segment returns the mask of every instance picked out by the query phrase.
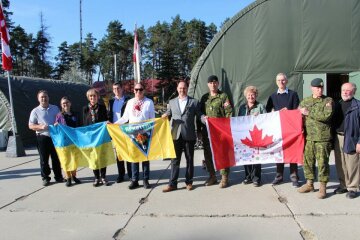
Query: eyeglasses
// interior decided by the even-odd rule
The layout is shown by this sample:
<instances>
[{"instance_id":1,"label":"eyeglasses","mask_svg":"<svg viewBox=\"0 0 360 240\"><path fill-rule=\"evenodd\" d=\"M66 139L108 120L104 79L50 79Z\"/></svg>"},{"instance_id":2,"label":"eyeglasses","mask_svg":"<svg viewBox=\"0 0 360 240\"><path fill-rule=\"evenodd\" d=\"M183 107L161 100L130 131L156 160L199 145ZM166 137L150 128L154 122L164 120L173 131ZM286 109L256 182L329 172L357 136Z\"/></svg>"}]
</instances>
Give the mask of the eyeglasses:
<instances>
[{"instance_id":1,"label":"eyeglasses","mask_svg":"<svg viewBox=\"0 0 360 240\"><path fill-rule=\"evenodd\" d=\"M134 89L136 93L137 92L140 91L141 92L145 89L140 88L138 89Z\"/></svg>"},{"instance_id":2,"label":"eyeglasses","mask_svg":"<svg viewBox=\"0 0 360 240\"><path fill-rule=\"evenodd\" d=\"M69 104L71 102L63 102L62 105Z\"/></svg>"}]
</instances>

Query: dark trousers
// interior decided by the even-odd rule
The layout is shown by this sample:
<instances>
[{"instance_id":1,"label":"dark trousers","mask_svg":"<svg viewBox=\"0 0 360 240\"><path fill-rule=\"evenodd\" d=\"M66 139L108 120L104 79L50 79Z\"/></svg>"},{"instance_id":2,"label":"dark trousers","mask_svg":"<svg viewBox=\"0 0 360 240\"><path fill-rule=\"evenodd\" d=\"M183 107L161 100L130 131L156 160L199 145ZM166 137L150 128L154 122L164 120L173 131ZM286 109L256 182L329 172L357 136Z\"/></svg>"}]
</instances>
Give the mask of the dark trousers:
<instances>
[{"instance_id":1,"label":"dark trousers","mask_svg":"<svg viewBox=\"0 0 360 240\"><path fill-rule=\"evenodd\" d=\"M149 161L144 161L143 163L142 161L143 178L143 180L149 180L150 170L150 165ZM131 163L132 173L132 181L138 181L139 179L139 163Z\"/></svg>"},{"instance_id":2,"label":"dark trousers","mask_svg":"<svg viewBox=\"0 0 360 240\"><path fill-rule=\"evenodd\" d=\"M245 179L250 180L253 182L257 182L260 183L261 181L261 164L254 164L250 165L244 165L245 173Z\"/></svg>"},{"instance_id":3,"label":"dark trousers","mask_svg":"<svg viewBox=\"0 0 360 240\"><path fill-rule=\"evenodd\" d=\"M215 170L212 158L212 155L211 148L208 136L206 130L204 131L203 129L202 134L202 136L204 152L204 156L206 168L209 174L211 175L215 175Z\"/></svg>"},{"instance_id":4,"label":"dark trousers","mask_svg":"<svg viewBox=\"0 0 360 240\"><path fill-rule=\"evenodd\" d=\"M102 178L106 178L106 167L103 168L94 170L93 171L94 175L96 179L100 179L100 177Z\"/></svg>"},{"instance_id":5,"label":"dark trousers","mask_svg":"<svg viewBox=\"0 0 360 240\"><path fill-rule=\"evenodd\" d=\"M51 170L49 164L49 156L51 156L52 164L52 168L55 178L55 180L61 181L63 178L61 170L61 166L54 146L52 141L50 137L42 135L37 135L37 146L40 158L40 162L41 176L43 180L47 179L48 180L52 179L49 176L51 172Z\"/></svg>"},{"instance_id":6,"label":"dark trousers","mask_svg":"<svg viewBox=\"0 0 360 240\"><path fill-rule=\"evenodd\" d=\"M290 178L298 178L298 168L297 163L290 163ZM276 173L277 171L276 177L280 177L281 176L282 178L284 171L284 165L286 164L281 163L277 163L276 166L276 170L277 168Z\"/></svg>"},{"instance_id":7,"label":"dark trousers","mask_svg":"<svg viewBox=\"0 0 360 240\"><path fill-rule=\"evenodd\" d=\"M171 173L169 185L172 186L177 186L178 179L179 175L180 166L182 151L184 150L186 161L186 171L185 176L186 180L185 181L186 185L191 184L193 183L194 163L194 150L195 140L191 141L189 141L183 140L181 136L180 136L178 140L174 140L174 144L176 155L176 159L171 160Z\"/></svg>"},{"instance_id":8,"label":"dark trousers","mask_svg":"<svg viewBox=\"0 0 360 240\"><path fill-rule=\"evenodd\" d=\"M126 162L126 168L128 175L129 179L133 178L132 177L132 170L131 163L129 162L124 161L119 161L117 158L117 165L119 176L120 177L124 177L125 175L125 162Z\"/></svg>"}]
</instances>

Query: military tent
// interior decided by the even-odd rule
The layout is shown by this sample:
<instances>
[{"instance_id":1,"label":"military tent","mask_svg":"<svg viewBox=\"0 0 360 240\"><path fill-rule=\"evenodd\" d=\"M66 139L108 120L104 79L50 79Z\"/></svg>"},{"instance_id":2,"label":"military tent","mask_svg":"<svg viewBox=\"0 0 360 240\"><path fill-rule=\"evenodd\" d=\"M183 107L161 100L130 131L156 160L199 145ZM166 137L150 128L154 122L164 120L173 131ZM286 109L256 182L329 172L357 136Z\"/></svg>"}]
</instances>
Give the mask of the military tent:
<instances>
[{"instance_id":1,"label":"military tent","mask_svg":"<svg viewBox=\"0 0 360 240\"><path fill-rule=\"evenodd\" d=\"M209 75L218 75L220 83L220 88L229 94L237 112L240 104L244 102L243 91L247 85L257 86L259 90L258 100L265 104L270 94L276 90L275 77L277 73L282 72L288 75L289 82L288 87L297 91L301 98L310 94L309 87L310 81L317 76L325 79L325 93L337 99L340 97L340 87L343 82L352 81L352 77L358 81L360 75L353 72L359 72L360 66L360 0L258 0L246 7L224 24L222 28L209 44L200 57L192 70L189 94L197 98L201 98L202 94L208 92L207 79Z\"/></svg>"},{"instance_id":2,"label":"military tent","mask_svg":"<svg viewBox=\"0 0 360 240\"><path fill-rule=\"evenodd\" d=\"M16 129L22 140L24 145L34 145L36 141L34 132L28 129L28 122L30 113L32 109L39 105L37 98L37 92L42 89L48 91L50 100L50 103L60 107L60 99L64 96L68 96L72 102L72 107L74 111L80 113L83 106L87 104L86 92L89 88L89 85L73 83L65 81L40 79L24 77L11 77L11 84L15 118ZM0 77L0 130L5 130L12 133L10 117L10 106L8 86L7 78Z\"/></svg>"}]
</instances>

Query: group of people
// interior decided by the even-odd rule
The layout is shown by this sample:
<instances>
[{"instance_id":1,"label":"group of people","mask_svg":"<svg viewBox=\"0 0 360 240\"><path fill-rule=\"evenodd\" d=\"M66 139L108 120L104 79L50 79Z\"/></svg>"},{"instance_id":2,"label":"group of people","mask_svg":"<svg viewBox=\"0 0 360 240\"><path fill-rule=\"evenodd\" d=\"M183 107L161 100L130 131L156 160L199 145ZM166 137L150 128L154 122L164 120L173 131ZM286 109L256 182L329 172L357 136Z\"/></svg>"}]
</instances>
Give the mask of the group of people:
<instances>
[{"instance_id":1,"label":"group of people","mask_svg":"<svg viewBox=\"0 0 360 240\"><path fill-rule=\"evenodd\" d=\"M41 89L37 95L39 105L31 111L29 121L29 128L36 132L37 147L39 152L41 175L44 186L49 186L51 178L50 177L51 171L49 163L49 157L51 156L53 170L56 182L66 182L66 186L71 186L73 182L77 184L82 183L76 176L76 171L66 172L66 179L64 180L59 159L49 133L49 125L63 124L72 127L85 126L96 123L103 122L114 123L119 124L137 122L153 118L155 117L155 110L153 102L144 96L144 88L142 84L138 83L134 85L134 92L135 96L131 99L123 94L123 89L121 81L113 84L114 99L110 100L108 110L105 105L99 102L100 98L99 94L94 88L90 89L85 93L88 100L88 104L82 108L82 120L79 115L71 110L71 103L68 97L63 97L60 102L61 110L56 106L49 103L49 97L47 91ZM134 163L126 162L126 166L129 179L131 179L130 189L134 189L139 186L139 163ZM106 177L106 167L93 170L95 180L92 186L97 187L103 185L108 186L109 182ZM149 180L150 166L149 162L142 162L143 172L144 188L150 188ZM124 181L125 171L125 161L117 161L118 174L117 183Z\"/></svg>"},{"instance_id":2,"label":"group of people","mask_svg":"<svg viewBox=\"0 0 360 240\"><path fill-rule=\"evenodd\" d=\"M314 192L314 181L316 177L316 160L318 167L317 179L321 184L317 195L320 200L326 197L326 186L329 180L329 160L330 152L334 147L337 173L340 185L333 193L338 194L347 193L346 197L350 199L357 197L360 181L360 163L359 159L360 147L360 101L354 98L357 86L353 83L344 83L341 88L341 100L335 104L332 98L324 96L324 83L322 79L316 78L311 81L311 95L300 102L298 95L295 91L288 89L287 85L288 81L287 77L283 72L276 75L277 92L270 95L265 106L257 101L258 89L254 86L247 86L244 91L245 103L240 106L237 116L256 115L268 112L299 109L303 116L305 138L306 142L304 152L304 175L307 183L300 187L299 182L298 167L296 163L290 164L290 179L294 187L298 188L299 193ZM185 151L186 165L186 172L185 179L186 189L192 190L194 145L196 138L195 129L197 129L198 138L202 138L204 150L205 163L209 176L204 186L211 186L218 182L215 172L209 140L205 124L206 119L210 117L232 117L233 110L227 94L219 90L219 81L217 76L213 75L208 78L209 92L202 96L200 102L186 95L188 85L184 82L179 83L177 89L179 96L169 102L167 111L162 117L172 117L172 134L176 151L176 158L171 161L171 175L169 183L162 192L169 192L177 189L177 183L179 172L179 168L182 151ZM252 184L256 187L261 186L261 164L244 165L245 175L243 184ZM272 184L277 185L284 181L284 164L278 163L276 167L276 174ZM218 187L223 188L229 186L229 175L230 169L220 169L221 180ZM196 117L201 119L202 125L195 127Z\"/></svg>"},{"instance_id":3,"label":"group of people","mask_svg":"<svg viewBox=\"0 0 360 240\"><path fill-rule=\"evenodd\" d=\"M305 137L304 162L303 170L307 182L300 188L297 164L290 164L290 179L294 187L298 187L298 193L314 192L315 168L317 160L318 170L317 178L320 183L318 198L322 199L326 197L326 186L329 179L329 155L334 146L336 167L340 185L333 193L338 194L346 193L347 198L355 198L359 189L360 177L360 101L354 98L356 90L356 85L352 83L344 83L341 88L341 102L335 103L331 97L323 96L324 84L322 79L316 78L311 81L311 89L312 95L300 101L297 93L287 88L288 78L283 72L276 75L277 91L268 98L266 105L257 102L258 90L255 86L247 86L244 91L245 103L240 106L237 116L256 115L268 112L299 109L303 116ZM199 101L188 95L188 83L180 80L177 85L178 96L169 101L166 112L161 117L171 119L171 132L174 143L176 158L171 160L171 171L169 183L162 192L169 192L177 190L182 151L184 152L186 161L185 182L187 191L193 190L194 160L194 148L197 138L203 141L205 165L209 175L204 186L216 185L218 181L213 163L210 143L205 123L207 118L229 117L233 116L233 108L227 94L219 90L219 81L217 76L211 74L207 81L209 92L203 95ZM64 181L62 176L61 167L49 134L48 125L56 123L75 127L79 126L79 119L70 109L70 100L65 97L61 99L61 112L56 106L49 104L49 98L46 91L42 90L38 94L39 106L32 110L29 121L29 128L36 131L43 185L48 186L50 179L49 155L51 155L55 181L60 182ZM87 91L87 96L89 103L83 110L83 125L106 121L117 124L132 123L150 119L155 117L154 103L144 95L144 87L138 82L134 87L134 99L124 96L121 82L113 84L114 99L110 100L108 109L103 105L99 103L99 95L94 88ZM252 184L256 187L261 186L261 164L244 165L245 173L244 184ZM139 188L139 163L132 163L126 162L128 176L131 181L129 189ZM108 185L106 177L106 168L94 170L95 180L93 186ZM284 164L278 163L276 167L276 174L272 184L277 185L284 181ZM149 188L150 162L142 162L144 188ZM219 188L226 188L229 184L229 178L230 168L220 170L221 179L219 184ZM124 181L125 171L125 161L117 161L119 175L117 179L118 183ZM80 183L75 171L66 173L66 185L71 186L72 180L76 183Z\"/></svg>"}]
</instances>

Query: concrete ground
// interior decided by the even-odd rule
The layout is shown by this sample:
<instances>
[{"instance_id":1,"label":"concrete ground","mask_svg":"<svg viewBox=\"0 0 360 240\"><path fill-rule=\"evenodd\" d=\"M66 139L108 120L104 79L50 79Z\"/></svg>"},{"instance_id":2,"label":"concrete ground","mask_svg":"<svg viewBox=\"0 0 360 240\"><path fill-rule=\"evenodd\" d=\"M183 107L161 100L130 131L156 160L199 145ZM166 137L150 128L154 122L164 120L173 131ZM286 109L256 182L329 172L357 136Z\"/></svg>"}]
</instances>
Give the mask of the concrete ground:
<instances>
[{"instance_id":1,"label":"concrete ground","mask_svg":"<svg viewBox=\"0 0 360 240\"><path fill-rule=\"evenodd\" d=\"M54 183L47 187L42 186L39 168L39 157L36 149L28 149L26 157L6 158L4 152L0 152L0 239L8 240L25 239L47 240L80 239L157 239L190 239L194 240L211 239L313 239L360 239L360 197L351 200L342 195L336 195L332 193L336 186L336 175L332 156L331 167L331 181L327 187L328 197L323 200L316 199L316 193L300 194L287 182L275 187L270 184L273 179L275 168L273 164L263 165L262 171L263 185L258 188L248 185L241 184L244 174L243 167L234 167L230 176L232 186L220 190L218 186L204 187L203 183L207 176L206 172L201 166L202 150L195 151L195 167L194 190L188 192L185 188L183 167L180 173L179 190L168 193L162 193L162 189L166 186L170 174L169 161L151 161L151 179L152 189L139 188L135 190L128 190L128 181L119 184L115 183L117 172L115 165L108 167L108 177L112 184L96 188L92 187L93 175L90 169L79 169L78 176L84 183L67 187L62 183ZM288 176L288 167L284 171Z\"/></svg>"}]
</instances>

